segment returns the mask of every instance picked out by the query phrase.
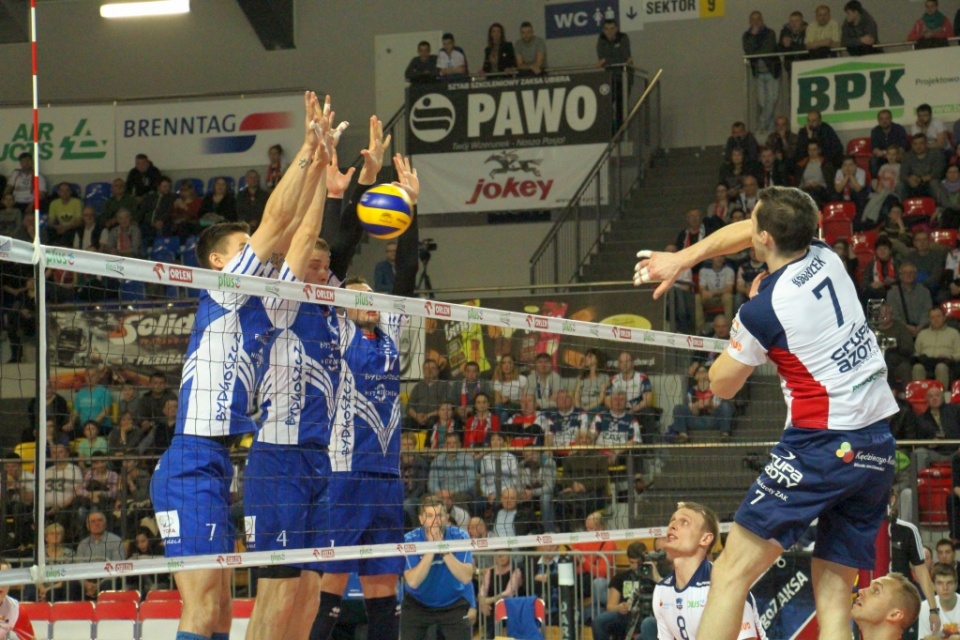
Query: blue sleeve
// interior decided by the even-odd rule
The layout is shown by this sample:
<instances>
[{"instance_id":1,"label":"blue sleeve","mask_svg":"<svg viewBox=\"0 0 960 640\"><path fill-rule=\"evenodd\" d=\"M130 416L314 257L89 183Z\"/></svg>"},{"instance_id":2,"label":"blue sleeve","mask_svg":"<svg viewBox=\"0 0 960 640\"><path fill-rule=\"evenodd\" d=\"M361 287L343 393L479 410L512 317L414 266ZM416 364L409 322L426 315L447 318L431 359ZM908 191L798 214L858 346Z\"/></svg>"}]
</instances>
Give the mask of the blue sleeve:
<instances>
[{"instance_id":1,"label":"blue sleeve","mask_svg":"<svg viewBox=\"0 0 960 640\"><path fill-rule=\"evenodd\" d=\"M738 317L740 322L747 331L758 341L765 351L768 351L782 339L784 331L772 307L769 293L768 295L759 295L741 306Z\"/></svg>"},{"instance_id":2,"label":"blue sleeve","mask_svg":"<svg viewBox=\"0 0 960 640\"><path fill-rule=\"evenodd\" d=\"M644 375L642 379L641 391L643 395L643 393L652 392L652 385L649 377Z\"/></svg>"}]
</instances>

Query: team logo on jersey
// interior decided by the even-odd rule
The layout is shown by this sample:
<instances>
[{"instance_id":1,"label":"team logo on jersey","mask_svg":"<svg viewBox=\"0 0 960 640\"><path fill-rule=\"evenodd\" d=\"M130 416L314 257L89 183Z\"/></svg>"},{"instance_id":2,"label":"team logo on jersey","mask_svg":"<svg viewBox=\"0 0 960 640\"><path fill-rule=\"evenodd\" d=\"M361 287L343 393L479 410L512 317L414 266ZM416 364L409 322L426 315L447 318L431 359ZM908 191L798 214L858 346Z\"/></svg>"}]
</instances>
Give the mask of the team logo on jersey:
<instances>
[{"instance_id":1,"label":"team logo on jersey","mask_svg":"<svg viewBox=\"0 0 960 640\"><path fill-rule=\"evenodd\" d=\"M170 511L165 511L155 512L158 529L162 539L166 540L169 538L180 538L180 530L179 515L175 509Z\"/></svg>"},{"instance_id":2,"label":"team logo on jersey","mask_svg":"<svg viewBox=\"0 0 960 640\"><path fill-rule=\"evenodd\" d=\"M849 463L854 460L855 454L849 442L843 442L840 448L835 452L837 457L842 459L845 463Z\"/></svg>"},{"instance_id":3,"label":"team logo on jersey","mask_svg":"<svg viewBox=\"0 0 960 640\"><path fill-rule=\"evenodd\" d=\"M683 601L682 597L677 597L676 600L676 606L678 610L682 610L683 608Z\"/></svg>"},{"instance_id":4,"label":"team logo on jersey","mask_svg":"<svg viewBox=\"0 0 960 640\"><path fill-rule=\"evenodd\" d=\"M386 400L387 396L387 391L385 385L381 384L374 389L373 395L375 399L378 403L382 403Z\"/></svg>"}]
</instances>

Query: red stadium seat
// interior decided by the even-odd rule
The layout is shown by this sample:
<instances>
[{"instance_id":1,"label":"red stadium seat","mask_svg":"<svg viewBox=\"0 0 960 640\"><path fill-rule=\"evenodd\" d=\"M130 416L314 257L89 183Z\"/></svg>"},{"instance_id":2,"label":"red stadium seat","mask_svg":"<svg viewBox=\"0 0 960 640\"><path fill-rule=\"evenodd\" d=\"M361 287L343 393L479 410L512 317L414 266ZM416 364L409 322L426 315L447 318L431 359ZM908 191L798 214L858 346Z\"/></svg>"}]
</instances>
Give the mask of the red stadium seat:
<instances>
[{"instance_id":1,"label":"red stadium seat","mask_svg":"<svg viewBox=\"0 0 960 640\"><path fill-rule=\"evenodd\" d=\"M932 241L952 249L957 247L958 234L958 230L954 229L939 229L931 232L930 237Z\"/></svg>"},{"instance_id":2,"label":"red stadium seat","mask_svg":"<svg viewBox=\"0 0 960 640\"><path fill-rule=\"evenodd\" d=\"M852 235L851 239L851 247L856 255L867 254L872 257L874 254L875 239L871 239L866 233L860 233Z\"/></svg>"},{"instance_id":3,"label":"red stadium seat","mask_svg":"<svg viewBox=\"0 0 960 640\"><path fill-rule=\"evenodd\" d=\"M25 612L31 621L35 637L39 640L45 640L50 637L50 621L52 614L52 605L48 602L20 602L20 608L21 612Z\"/></svg>"},{"instance_id":4,"label":"red stadium seat","mask_svg":"<svg viewBox=\"0 0 960 640\"><path fill-rule=\"evenodd\" d=\"M926 197L906 198L903 203L904 216L931 216L935 213L936 207L936 201L932 198Z\"/></svg>"},{"instance_id":5,"label":"red stadium seat","mask_svg":"<svg viewBox=\"0 0 960 640\"><path fill-rule=\"evenodd\" d=\"M233 609L230 636L231 640L243 640L246 635L247 629L254 605L254 599L233 599Z\"/></svg>"},{"instance_id":6,"label":"red stadium seat","mask_svg":"<svg viewBox=\"0 0 960 640\"><path fill-rule=\"evenodd\" d=\"M147 592L146 601L165 601L174 600L178 601L182 599L178 590L157 590L152 590Z\"/></svg>"},{"instance_id":7,"label":"red stadium seat","mask_svg":"<svg viewBox=\"0 0 960 640\"><path fill-rule=\"evenodd\" d=\"M951 389L951 404L960 404L960 379L953 382Z\"/></svg>"},{"instance_id":8,"label":"red stadium seat","mask_svg":"<svg viewBox=\"0 0 960 640\"><path fill-rule=\"evenodd\" d=\"M960 319L960 301L954 300L948 300L940 304L947 318L954 319Z\"/></svg>"},{"instance_id":9,"label":"red stadium seat","mask_svg":"<svg viewBox=\"0 0 960 640\"><path fill-rule=\"evenodd\" d=\"M175 600L150 600L149 595L153 592L148 592L147 601L143 603L140 609L141 633L141 638L147 639L160 638L170 638L176 635L182 613L182 603L179 599Z\"/></svg>"},{"instance_id":10,"label":"red stadium seat","mask_svg":"<svg viewBox=\"0 0 960 640\"><path fill-rule=\"evenodd\" d=\"M831 245L841 238L849 239L853 236L852 221L856 214L856 206L851 202L835 202L825 205L821 212L821 223L823 239L826 243Z\"/></svg>"},{"instance_id":11,"label":"red stadium seat","mask_svg":"<svg viewBox=\"0 0 960 640\"><path fill-rule=\"evenodd\" d=\"M823 218L825 222L829 220L838 220L853 221L857 212L855 203L850 202L832 202L825 205L822 210Z\"/></svg>"},{"instance_id":12,"label":"red stadium seat","mask_svg":"<svg viewBox=\"0 0 960 640\"><path fill-rule=\"evenodd\" d=\"M94 618L97 623L97 640L125 640L136 637L138 614L138 603L132 600L109 600L103 601L99 600L94 612Z\"/></svg>"},{"instance_id":13,"label":"red stadium seat","mask_svg":"<svg viewBox=\"0 0 960 640\"><path fill-rule=\"evenodd\" d=\"M937 380L929 379L912 381L908 383L905 392L905 399L913 408L915 413L919 415L925 412L928 407L926 397L927 392L931 388L936 388L943 392L943 386Z\"/></svg>"},{"instance_id":14,"label":"red stadium seat","mask_svg":"<svg viewBox=\"0 0 960 640\"><path fill-rule=\"evenodd\" d=\"M93 637L94 603L89 602L60 602L53 604L51 611L51 617L53 637L57 639L70 640Z\"/></svg>"},{"instance_id":15,"label":"red stadium seat","mask_svg":"<svg viewBox=\"0 0 960 640\"><path fill-rule=\"evenodd\" d=\"M139 592L131 590L108 590L99 593L97 598L98 606L100 602L113 601L120 601L140 603L141 599Z\"/></svg>"},{"instance_id":16,"label":"red stadium seat","mask_svg":"<svg viewBox=\"0 0 960 640\"><path fill-rule=\"evenodd\" d=\"M846 153L847 155L871 157L872 155L872 144L870 138L855 138L847 142Z\"/></svg>"}]
</instances>

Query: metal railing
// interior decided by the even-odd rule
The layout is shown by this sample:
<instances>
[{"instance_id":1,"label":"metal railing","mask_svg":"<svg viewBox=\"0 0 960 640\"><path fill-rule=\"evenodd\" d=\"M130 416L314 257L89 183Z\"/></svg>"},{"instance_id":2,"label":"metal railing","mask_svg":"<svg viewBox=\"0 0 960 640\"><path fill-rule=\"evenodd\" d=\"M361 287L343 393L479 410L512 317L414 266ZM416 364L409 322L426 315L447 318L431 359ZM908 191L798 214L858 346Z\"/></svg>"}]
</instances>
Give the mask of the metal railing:
<instances>
[{"instance_id":1,"label":"metal railing","mask_svg":"<svg viewBox=\"0 0 960 640\"><path fill-rule=\"evenodd\" d=\"M598 248L609 225L619 217L634 191L643 181L650 158L662 147L660 71L651 78L647 72L624 65L621 69L621 86L629 88L624 91L621 104L615 106L620 112L615 120L622 123L574 196L562 210L559 217L530 259L530 285L574 283L581 278L583 269Z\"/></svg>"},{"instance_id":2,"label":"metal railing","mask_svg":"<svg viewBox=\"0 0 960 640\"><path fill-rule=\"evenodd\" d=\"M751 60L775 57L779 59L781 68L785 70L788 61L801 61L808 58L810 51L779 51L771 53L743 55L742 60L744 68L744 90L746 102L746 116L745 121L749 130L754 131L758 124L758 116L759 112L755 84L752 80ZM789 114L791 101L791 90L790 73L783 72L779 79L778 106L778 113L787 113L792 121L795 114ZM913 50L917 42L907 41L880 43L873 45L881 54L900 49ZM849 53L846 47L829 48L830 57L848 57ZM945 39L950 43L960 43L960 36ZM757 140L762 145L765 140ZM787 105L785 109L780 105Z\"/></svg>"}]
</instances>

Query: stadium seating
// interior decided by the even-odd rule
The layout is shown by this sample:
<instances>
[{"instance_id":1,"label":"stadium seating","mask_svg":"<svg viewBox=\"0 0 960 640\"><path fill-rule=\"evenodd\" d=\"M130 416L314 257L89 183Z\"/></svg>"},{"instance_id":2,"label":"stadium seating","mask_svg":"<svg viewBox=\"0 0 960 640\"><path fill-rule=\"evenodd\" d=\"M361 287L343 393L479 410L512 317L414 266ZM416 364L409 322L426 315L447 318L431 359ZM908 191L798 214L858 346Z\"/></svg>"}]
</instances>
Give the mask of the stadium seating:
<instances>
[{"instance_id":1,"label":"stadium seating","mask_svg":"<svg viewBox=\"0 0 960 640\"><path fill-rule=\"evenodd\" d=\"M940 244L949 248L956 248L958 237L958 230L954 229L939 229L931 231L930 237L933 242Z\"/></svg>"},{"instance_id":2,"label":"stadium seating","mask_svg":"<svg viewBox=\"0 0 960 640\"><path fill-rule=\"evenodd\" d=\"M31 622L37 640L45 640L50 637L50 622L52 614L52 605L48 602L20 602L21 611L25 611Z\"/></svg>"},{"instance_id":3,"label":"stadium seating","mask_svg":"<svg viewBox=\"0 0 960 640\"><path fill-rule=\"evenodd\" d=\"M111 194L111 186L109 182L94 182L86 185L84 199L84 203L94 207L98 213L102 212L104 204Z\"/></svg>"},{"instance_id":4,"label":"stadium seating","mask_svg":"<svg viewBox=\"0 0 960 640\"><path fill-rule=\"evenodd\" d=\"M53 637L57 640L88 640L93 637L94 603L89 602L59 602L52 605L51 613L52 631Z\"/></svg>"},{"instance_id":5,"label":"stadium seating","mask_svg":"<svg viewBox=\"0 0 960 640\"><path fill-rule=\"evenodd\" d=\"M950 400L951 404L960 404L960 380L955 380L951 386L951 398Z\"/></svg>"},{"instance_id":6,"label":"stadium seating","mask_svg":"<svg viewBox=\"0 0 960 640\"><path fill-rule=\"evenodd\" d=\"M182 613L182 603L179 599L173 600L150 600L150 592L146 601L140 606L140 626L141 638L147 639L166 638L172 638L176 635Z\"/></svg>"},{"instance_id":7,"label":"stadium seating","mask_svg":"<svg viewBox=\"0 0 960 640\"><path fill-rule=\"evenodd\" d=\"M839 239L844 238L850 239L853 235L852 221L856 215L856 205L851 202L833 202L825 205L821 212L822 228L824 241L831 245Z\"/></svg>"},{"instance_id":8,"label":"stadium seating","mask_svg":"<svg viewBox=\"0 0 960 640\"><path fill-rule=\"evenodd\" d=\"M172 590L157 589L148 591L146 595L146 602L163 601L180 601L181 597L179 591L174 589Z\"/></svg>"},{"instance_id":9,"label":"stadium seating","mask_svg":"<svg viewBox=\"0 0 960 640\"><path fill-rule=\"evenodd\" d=\"M933 198L925 197L918 197L914 198L908 198L903 201L904 217L922 217L924 216L928 218L934 214L936 210L936 202Z\"/></svg>"},{"instance_id":10,"label":"stadium seating","mask_svg":"<svg viewBox=\"0 0 960 640\"><path fill-rule=\"evenodd\" d=\"M180 250L180 243L178 238L174 237L157 237L154 241L147 253L147 259L158 262L171 263L175 263L177 255Z\"/></svg>"},{"instance_id":11,"label":"stadium seating","mask_svg":"<svg viewBox=\"0 0 960 640\"><path fill-rule=\"evenodd\" d=\"M207 193L213 192L213 188L215 183L217 179L222 178L227 181L228 191L233 191L235 187L235 183L233 178L228 176L217 176L209 179L207 183Z\"/></svg>"},{"instance_id":12,"label":"stadium seating","mask_svg":"<svg viewBox=\"0 0 960 640\"><path fill-rule=\"evenodd\" d=\"M195 193L197 197L201 197L205 194L204 188L204 184L202 180L198 178L184 178L189 181L193 184Z\"/></svg>"},{"instance_id":13,"label":"stadium seating","mask_svg":"<svg viewBox=\"0 0 960 640\"><path fill-rule=\"evenodd\" d=\"M94 610L94 619L97 623L96 632L96 640L127 640L137 637L138 603L131 600L108 600L106 601L99 601Z\"/></svg>"},{"instance_id":14,"label":"stadium seating","mask_svg":"<svg viewBox=\"0 0 960 640\"><path fill-rule=\"evenodd\" d=\"M250 618L252 614L254 603L254 599L234 599L233 604L232 621L230 635L231 640L243 640L245 637Z\"/></svg>"},{"instance_id":15,"label":"stadium seating","mask_svg":"<svg viewBox=\"0 0 960 640\"><path fill-rule=\"evenodd\" d=\"M940 304L947 318L960 320L960 301L952 300L948 300Z\"/></svg>"},{"instance_id":16,"label":"stadium seating","mask_svg":"<svg viewBox=\"0 0 960 640\"><path fill-rule=\"evenodd\" d=\"M929 389L933 387L943 391L943 386L939 381L930 379L924 380L916 380L908 383L905 390L905 399L910 404L917 415L924 413L928 407L926 399L926 395Z\"/></svg>"},{"instance_id":17,"label":"stadium seating","mask_svg":"<svg viewBox=\"0 0 960 640\"><path fill-rule=\"evenodd\" d=\"M846 152L847 155L854 155L857 166L868 172L870 160L872 156L872 144L870 138L856 138L851 140L847 143ZM868 173L867 185L870 185L869 172Z\"/></svg>"},{"instance_id":18,"label":"stadium seating","mask_svg":"<svg viewBox=\"0 0 960 640\"><path fill-rule=\"evenodd\" d=\"M113 601L127 601L139 604L141 600L140 593L132 590L107 590L99 593L97 599L98 604L102 602Z\"/></svg>"}]
</instances>

